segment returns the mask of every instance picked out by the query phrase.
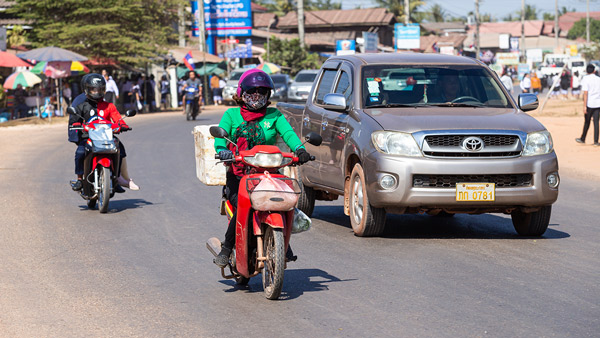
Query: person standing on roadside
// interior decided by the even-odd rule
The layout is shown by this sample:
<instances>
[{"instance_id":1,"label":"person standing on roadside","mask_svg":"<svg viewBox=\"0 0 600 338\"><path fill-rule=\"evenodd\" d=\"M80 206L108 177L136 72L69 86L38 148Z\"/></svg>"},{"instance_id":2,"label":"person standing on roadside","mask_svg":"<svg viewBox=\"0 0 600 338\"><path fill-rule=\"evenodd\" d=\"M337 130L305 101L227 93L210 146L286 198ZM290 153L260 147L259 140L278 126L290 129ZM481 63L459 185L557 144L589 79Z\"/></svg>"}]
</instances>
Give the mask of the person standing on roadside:
<instances>
[{"instance_id":1,"label":"person standing on roadside","mask_svg":"<svg viewBox=\"0 0 600 338\"><path fill-rule=\"evenodd\" d=\"M534 71L533 73L532 71L530 79L531 81L531 89L534 94L538 95L542 90L542 85L541 80Z\"/></svg>"},{"instance_id":2,"label":"person standing on roadside","mask_svg":"<svg viewBox=\"0 0 600 338\"><path fill-rule=\"evenodd\" d=\"M502 73L502 75L500 79L503 84L507 90L512 96L513 93L513 83L512 79L509 75L506 69L504 69Z\"/></svg>"},{"instance_id":3,"label":"person standing on roadside","mask_svg":"<svg viewBox=\"0 0 600 338\"><path fill-rule=\"evenodd\" d=\"M220 96L218 92L219 92L219 78L216 74L212 74L214 75L210 78L210 87L212 91L214 105L216 106L218 105L219 97Z\"/></svg>"},{"instance_id":4,"label":"person standing on roadside","mask_svg":"<svg viewBox=\"0 0 600 338\"><path fill-rule=\"evenodd\" d=\"M587 74L581 81L581 87L583 92L584 114L584 123L582 135L580 138L576 138L576 142L581 143L585 143L585 139L592 119L594 124L594 146L600 146L599 139L599 125L600 103L600 78L594 74L595 69L594 65L589 64L586 69Z\"/></svg>"},{"instance_id":5,"label":"person standing on roadside","mask_svg":"<svg viewBox=\"0 0 600 338\"><path fill-rule=\"evenodd\" d=\"M522 91L522 93L530 93L531 91L531 84L532 86L531 80L528 73L525 73L520 83L520 87Z\"/></svg>"},{"instance_id":6,"label":"person standing on roadside","mask_svg":"<svg viewBox=\"0 0 600 338\"><path fill-rule=\"evenodd\" d=\"M568 99L568 91L571 86L571 76L567 69L565 67L562 72L560 78L560 86L562 98L564 100Z\"/></svg>"},{"instance_id":7,"label":"person standing on roadside","mask_svg":"<svg viewBox=\"0 0 600 338\"><path fill-rule=\"evenodd\" d=\"M116 105L117 100L119 97L119 91L118 87L116 83L112 77L105 68L102 71L102 75L104 78L106 82L106 88L105 101L114 104L112 105Z\"/></svg>"},{"instance_id":8,"label":"person standing on roadside","mask_svg":"<svg viewBox=\"0 0 600 338\"><path fill-rule=\"evenodd\" d=\"M579 100L579 97L581 93L581 77L578 71L573 72L572 83L571 95L577 100Z\"/></svg>"}]
</instances>

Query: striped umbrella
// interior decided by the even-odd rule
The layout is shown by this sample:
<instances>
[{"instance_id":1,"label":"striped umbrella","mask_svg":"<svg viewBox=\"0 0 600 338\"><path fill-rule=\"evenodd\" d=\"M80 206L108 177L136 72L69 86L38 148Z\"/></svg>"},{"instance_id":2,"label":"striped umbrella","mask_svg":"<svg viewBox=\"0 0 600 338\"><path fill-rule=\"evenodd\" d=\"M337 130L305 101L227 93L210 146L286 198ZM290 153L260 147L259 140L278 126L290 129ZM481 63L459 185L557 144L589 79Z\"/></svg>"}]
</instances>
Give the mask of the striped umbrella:
<instances>
[{"instance_id":1,"label":"striped umbrella","mask_svg":"<svg viewBox=\"0 0 600 338\"><path fill-rule=\"evenodd\" d=\"M19 71L21 72L16 72L12 74L5 80L4 84L4 88L12 89L16 89L20 83L23 87L30 87L36 84L41 83L41 78L29 71Z\"/></svg>"},{"instance_id":2,"label":"striped umbrella","mask_svg":"<svg viewBox=\"0 0 600 338\"><path fill-rule=\"evenodd\" d=\"M82 64L81 62L77 61L70 62L70 74L61 74L60 76L56 70L61 68L63 61L59 62L53 61L39 61L31 70L32 73L37 74L44 74L47 76L52 78L57 77L63 77L74 76L90 72L89 68Z\"/></svg>"},{"instance_id":3,"label":"striped umbrella","mask_svg":"<svg viewBox=\"0 0 600 338\"><path fill-rule=\"evenodd\" d=\"M265 62L260 64L255 68L257 68L264 71L264 72L268 74L272 74L277 73L281 71L281 68L275 64L267 62Z\"/></svg>"}]
</instances>

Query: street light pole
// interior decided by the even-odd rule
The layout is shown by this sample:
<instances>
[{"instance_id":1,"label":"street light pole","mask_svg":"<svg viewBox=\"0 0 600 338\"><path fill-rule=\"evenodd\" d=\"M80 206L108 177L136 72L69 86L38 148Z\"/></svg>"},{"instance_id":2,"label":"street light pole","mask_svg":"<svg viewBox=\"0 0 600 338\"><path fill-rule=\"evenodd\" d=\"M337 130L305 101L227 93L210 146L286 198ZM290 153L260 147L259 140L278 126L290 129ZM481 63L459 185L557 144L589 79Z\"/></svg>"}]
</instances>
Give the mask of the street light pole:
<instances>
[{"instance_id":1,"label":"street light pole","mask_svg":"<svg viewBox=\"0 0 600 338\"><path fill-rule=\"evenodd\" d=\"M479 4L479 0L475 0L475 17L476 31L475 35L476 55L476 59L479 60L480 58L480 23Z\"/></svg>"},{"instance_id":2,"label":"street light pole","mask_svg":"<svg viewBox=\"0 0 600 338\"><path fill-rule=\"evenodd\" d=\"M521 17L521 44L520 48L521 52L521 62L523 62L526 60L525 39L525 30L524 26L525 20L525 0L522 0Z\"/></svg>"},{"instance_id":3,"label":"street light pole","mask_svg":"<svg viewBox=\"0 0 600 338\"><path fill-rule=\"evenodd\" d=\"M208 104L208 94L207 96L208 90L207 86L206 61L206 46L205 35L206 31L205 24L204 1L198 1L198 5L199 17L198 19L199 23L199 49L202 53L203 57L203 88L202 92L203 98L205 103Z\"/></svg>"},{"instance_id":4,"label":"street light pole","mask_svg":"<svg viewBox=\"0 0 600 338\"><path fill-rule=\"evenodd\" d=\"M558 44L559 46L558 39L559 30L558 21L558 0L555 0L555 29L554 27L555 33L555 52L558 52Z\"/></svg>"},{"instance_id":5,"label":"street light pole","mask_svg":"<svg viewBox=\"0 0 600 338\"><path fill-rule=\"evenodd\" d=\"M409 0L404 0L405 24L406 25L408 25L410 22L409 13L410 15L409 4Z\"/></svg>"}]
</instances>

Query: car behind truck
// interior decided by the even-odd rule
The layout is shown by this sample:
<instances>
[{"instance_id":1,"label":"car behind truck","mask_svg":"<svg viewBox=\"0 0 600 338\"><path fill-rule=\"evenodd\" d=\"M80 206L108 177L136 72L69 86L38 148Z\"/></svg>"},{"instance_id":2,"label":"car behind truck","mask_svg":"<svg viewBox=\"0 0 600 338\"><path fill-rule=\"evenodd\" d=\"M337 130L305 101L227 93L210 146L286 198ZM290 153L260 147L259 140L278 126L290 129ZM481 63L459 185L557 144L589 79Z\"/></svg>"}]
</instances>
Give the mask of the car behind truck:
<instances>
[{"instance_id":1,"label":"car behind truck","mask_svg":"<svg viewBox=\"0 0 600 338\"><path fill-rule=\"evenodd\" d=\"M277 105L300 136L316 131L322 136L323 144L319 147L306 146L317 159L295 171L303 189L297 206L308 215L312 214L315 200L333 200L343 196L345 214L349 216L354 233L358 236L377 236L384 231L387 213L424 213L449 216L459 213L509 213L517 233L524 236L541 236L548 227L552 205L557 200L559 182L558 163L550 134L542 124L524 112L538 108L538 100L534 94L520 94L517 104L488 67L474 59L436 54L392 53L332 57L324 63L316 78L305 105L282 103Z\"/></svg>"}]
</instances>

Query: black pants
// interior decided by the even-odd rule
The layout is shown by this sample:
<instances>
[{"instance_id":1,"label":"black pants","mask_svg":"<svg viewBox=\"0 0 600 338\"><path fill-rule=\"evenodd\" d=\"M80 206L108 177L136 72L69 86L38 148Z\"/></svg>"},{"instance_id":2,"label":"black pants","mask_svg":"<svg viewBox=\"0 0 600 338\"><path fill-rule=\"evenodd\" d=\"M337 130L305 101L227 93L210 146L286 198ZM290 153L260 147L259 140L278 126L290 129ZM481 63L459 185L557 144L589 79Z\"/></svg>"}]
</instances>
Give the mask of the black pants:
<instances>
[{"instance_id":1,"label":"black pants","mask_svg":"<svg viewBox=\"0 0 600 338\"><path fill-rule=\"evenodd\" d=\"M233 249L235 242L235 233L237 213L237 208L239 185L242 178L229 171L228 170L226 178L226 184L224 188L224 193L227 200L229 200L232 205L236 210L230 220L225 236L225 240L223 246L230 249Z\"/></svg>"},{"instance_id":2,"label":"black pants","mask_svg":"<svg viewBox=\"0 0 600 338\"><path fill-rule=\"evenodd\" d=\"M582 133L581 140L585 141L586 136L592 119L593 117L594 131L594 143L598 143L599 137L599 120L600 108L593 108L587 107L586 112L584 116L585 120Z\"/></svg>"}]
</instances>

